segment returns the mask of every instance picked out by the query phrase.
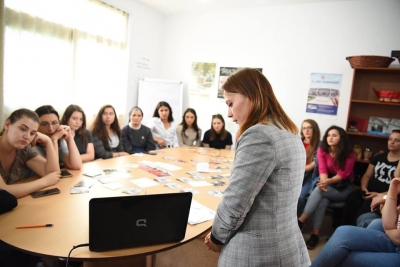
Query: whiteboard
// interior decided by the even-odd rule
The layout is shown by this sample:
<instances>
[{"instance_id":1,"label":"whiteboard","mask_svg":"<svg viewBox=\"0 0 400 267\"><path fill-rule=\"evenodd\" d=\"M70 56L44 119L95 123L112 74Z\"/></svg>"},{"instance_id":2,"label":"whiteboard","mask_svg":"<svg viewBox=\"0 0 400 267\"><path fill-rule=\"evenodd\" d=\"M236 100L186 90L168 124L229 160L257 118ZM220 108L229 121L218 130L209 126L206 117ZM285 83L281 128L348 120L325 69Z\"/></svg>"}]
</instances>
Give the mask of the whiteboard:
<instances>
[{"instance_id":1,"label":"whiteboard","mask_svg":"<svg viewBox=\"0 0 400 267\"><path fill-rule=\"evenodd\" d=\"M149 121L153 116L155 108L160 101L165 101L170 105L173 112L173 117L176 124L180 123L182 119L183 95L183 85L181 81L166 80L145 78L139 81L138 96L138 106L142 109L143 113L143 117L142 124L147 125Z\"/></svg>"}]
</instances>

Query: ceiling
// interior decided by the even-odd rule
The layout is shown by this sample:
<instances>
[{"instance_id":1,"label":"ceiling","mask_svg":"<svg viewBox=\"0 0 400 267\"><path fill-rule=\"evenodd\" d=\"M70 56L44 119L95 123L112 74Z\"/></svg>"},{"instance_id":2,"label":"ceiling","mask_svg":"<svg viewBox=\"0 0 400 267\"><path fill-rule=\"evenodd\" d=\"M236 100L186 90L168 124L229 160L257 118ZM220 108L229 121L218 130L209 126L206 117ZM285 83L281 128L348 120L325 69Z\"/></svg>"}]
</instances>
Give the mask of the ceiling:
<instances>
[{"instance_id":1,"label":"ceiling","mask_svg":"<svg viewBox=\"0 0 400 267\"><path fill-rule=\"evenodd\" d=\"M246 8L268 6L287 5L291 5L308 3L323 2L327 2L348 1L350 0L134 0L140 3L153 9L166 16L205 12L226 10Z\"/></svg>"}]
</instances>

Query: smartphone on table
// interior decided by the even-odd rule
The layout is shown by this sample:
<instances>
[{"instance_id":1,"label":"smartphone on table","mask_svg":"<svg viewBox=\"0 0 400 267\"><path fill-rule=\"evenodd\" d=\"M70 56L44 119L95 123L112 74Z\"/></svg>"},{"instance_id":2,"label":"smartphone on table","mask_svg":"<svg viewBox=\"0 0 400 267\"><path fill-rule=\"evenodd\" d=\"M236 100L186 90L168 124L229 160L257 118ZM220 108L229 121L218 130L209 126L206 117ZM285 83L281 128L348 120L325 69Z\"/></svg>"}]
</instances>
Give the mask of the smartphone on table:
<instances>
[{"instance_id":1,"label":"smartphone on table","mask_svg":"<svg viewBox=\"0 0 400 267\"><path fill-rule=\"evenodd\" d=\"M61 178L67 178L72 177L72 174L70 173L66 170L61 170Z\"/></svg>"},{"instance_id":2,"label":"smartphone on table","mask_svg":"<svg viewBox=\"0 0 400 267\"><path fill-rule=\"evenodd\" d=\"M50 189L49 189L38 191L31 193L31 195L33 198L37 198L46 196L55 194L59 194L60 192L61 191L57 188L52 188Z\"/></svg>"}]
</instances>

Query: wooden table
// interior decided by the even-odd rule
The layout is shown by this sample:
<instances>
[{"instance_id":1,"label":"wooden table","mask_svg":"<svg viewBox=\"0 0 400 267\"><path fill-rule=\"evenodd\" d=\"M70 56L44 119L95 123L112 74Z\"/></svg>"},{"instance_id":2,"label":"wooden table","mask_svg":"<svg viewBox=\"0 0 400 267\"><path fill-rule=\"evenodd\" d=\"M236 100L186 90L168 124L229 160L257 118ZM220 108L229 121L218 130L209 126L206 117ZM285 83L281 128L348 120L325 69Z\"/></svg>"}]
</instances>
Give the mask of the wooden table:
<instances>
[{"instance_id":1,"label":"wooden table","mask_svg":"<svg viewBox=\"0 0 400 267\"><path fill-rule=\"evenodd\" d=\"M175 183L181 184L183 189L191 186L174 179L181 177L191 177L186 171L196 171L196 162L210 162L210 169L214 169L218 166L226 166L230 169L222 169L220 173L202 173L206 181L212 183L210 176L230 173L234 155L234 151L197 148L171 148L171 149L158 150L158 155L145 155L138 157L133 155L105 160L96 161L84 164L81 170L70 170L74 177L61 179L56 185L48 188L56 187L62 190L60 194L35 199L29 196L19 199L19 205L13 211L0 215L0 239L6 243L22 251L43 257L49 257L66 258L72 247L79 244L88 243L88 204L90 199L97 197L126 196L122 189L112 190L106 188L97 180L88 193L82 194L70 194L70 189L84 177L82 174L91 171L101 171L108 168L122 168L130 171L132 178L125 178L117 181L127 187L140 188L129 181L131 180L145 177L153 179L158 177L138 168L131 168L126 164L136 164L142 160L157 162L162 162L181 167L181 170L169 171L172 175L168 177ZM212 225L212 220L195 225L188 225L185 237L181 242L101 252L91 252L87 246L75 249L70 256L70 260L89 262L94 261L117 260L141 256L153 255L158 252L164 251L181 245L194 239L209 230ZM226 186L222 187L208 186L194 188L201 193L193 195L193 199L211 209L216 210L221 198L209 195L206 191L213 190L225 190ZM181 189L176 190L170 189L160 183L156 186L145 188L140 194L151 194L177 192ZM54 227L23 229L14 229L19 225L39 224L52 223ZM228 183L228 177L221 180ZM164 159L164 157L171 157L174 159Z\"/></svg>"}]
</instances>

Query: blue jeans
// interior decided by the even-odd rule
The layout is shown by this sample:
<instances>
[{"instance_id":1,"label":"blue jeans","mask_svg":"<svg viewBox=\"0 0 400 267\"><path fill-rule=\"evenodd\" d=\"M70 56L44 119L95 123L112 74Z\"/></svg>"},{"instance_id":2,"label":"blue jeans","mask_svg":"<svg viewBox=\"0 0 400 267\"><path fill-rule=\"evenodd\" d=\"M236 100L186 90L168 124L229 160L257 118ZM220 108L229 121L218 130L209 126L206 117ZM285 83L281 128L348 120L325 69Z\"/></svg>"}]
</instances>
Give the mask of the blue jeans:
<instances>
[{"instance_id":1,"label":"blue jeans","mask_svg":"<svg viewBox=\"0 0 400 267\"><path fill-rule=\"evenodd\" d=\"M301 214L302 214L307 201L307 198L310 194L310 192L312 188L312 179L313 171L309 171L311 172L305 172L304 177L303 183L298 201L297 210L297 215L299 218Z\"/></svg>"},{"instance_id":2,"label":"blue jeans","mask_svg":"<svg viewBox=\"0 0 400 267\"><path fill-rule=\"evenodd\" d=\"M330 202L336 202L345 201L346 198L353 190L352 184L349 184L344 190L340 191L334 188L329 185L327 193L322 191L317 187L313 190L307 202L303 212L304 213L310 216L313 215L313 227L320 229L322 224L326 209L329 206Z\"/></svg>"},{"instance_id":3,"label":"blue jeans","mask_svg":"<svg viewBox=\"0 0 400 267\"><path fill-rule=\"evenodd\" d=\"M354 267L374 266L396 267L400 266L400 247L396 246L383 231L382 222L380 219L376 219L370 224L368 228L363 228L352 226L342 226L337 229L316 258L312 263L311 267L329 267L333 266Z\"/></svg>"},{"instance_id":4,"label":"blue jeans","mask_svg":"<svg viewBox=\"0 0 400 267\"><path fill-rule=\"evenodd\" d=\"M373 220L381 218L379 217L381 216L373 212L368 212L370 213L365 213L359 216L357 219L356 225L359 227L367 228L368 226Z\"/></svg>"}]
</instances>

